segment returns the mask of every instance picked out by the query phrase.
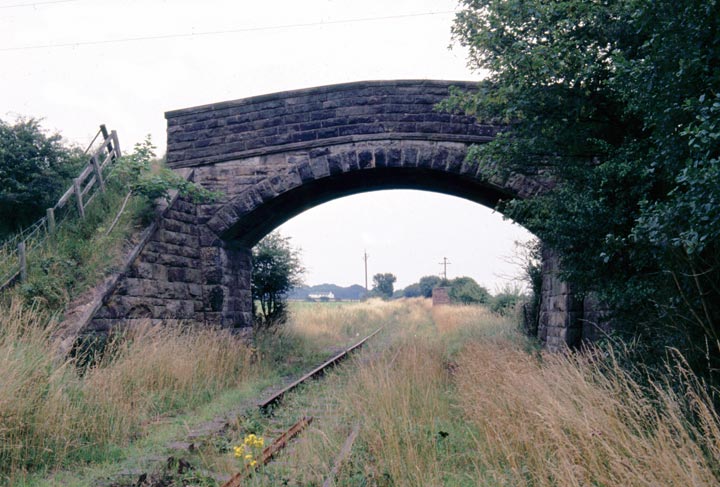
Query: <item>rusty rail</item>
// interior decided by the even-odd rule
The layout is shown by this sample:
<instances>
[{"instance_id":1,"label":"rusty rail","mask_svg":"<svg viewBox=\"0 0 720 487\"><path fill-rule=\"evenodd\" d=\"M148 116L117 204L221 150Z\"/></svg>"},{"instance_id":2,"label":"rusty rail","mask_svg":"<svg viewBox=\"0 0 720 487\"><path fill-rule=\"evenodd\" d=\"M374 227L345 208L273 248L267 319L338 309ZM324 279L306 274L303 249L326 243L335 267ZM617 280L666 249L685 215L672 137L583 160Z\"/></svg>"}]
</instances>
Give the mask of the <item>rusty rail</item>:
<instances>
[{"instance_id":1,"label":"rusty rail","mask_svg":"<svg viewBox=\"0 0 720 487\"><path fill-rule=\"evenodd\" d=\"M329 368L337 364L381 331L382 327L317 367L258 405L262 411L267 411L269 407L279 402L286 393L292 390L307 380L320 376ZM313 417L304 417L296 423L264 449L258 463L266 466L278 452L287 446L290 441L301 432L313 421ZM360 426L358 422L342 448L328 479L324 485L334 480L338 472L349 453L358 434ZM243 480L254 471L257 465L252 466L248 464L245 469L237 473L221 487L240 487Z\"/></svg>"},{"instance_id":2,"label":"rusty rail","mask_svg":"<svg viewBox=\"0 0 720 487\"><path fill-rule=\"evenodd\" d=\"M267 447L263 451L259 463L266 466L274 456L281 450L286 447L290 440L296 436L306 428L313 421L313 417L304 417L276 439ZM243 471L237 473L221 487L241 487L243 479L249 475L255 470L256 466L252 466L248 464Z\"/></svg>"},{"instance_id":3,"label":"rusty rail","mask_svg":"<svg viewBox=\"0 0 720 487\"><path fill-rule=\"evenodd\" d=\"M270 407L281 401L282 397L287 393L306 381L310 379L324 374L325 370L336 365L345 358L353 351L361 347L364 343L382 330L381 327L349 348L341 352L311 371L306 374L280 391L274 394L268 399L258 405L262 412L268 412Z\"/></svg>"}]
</instances>

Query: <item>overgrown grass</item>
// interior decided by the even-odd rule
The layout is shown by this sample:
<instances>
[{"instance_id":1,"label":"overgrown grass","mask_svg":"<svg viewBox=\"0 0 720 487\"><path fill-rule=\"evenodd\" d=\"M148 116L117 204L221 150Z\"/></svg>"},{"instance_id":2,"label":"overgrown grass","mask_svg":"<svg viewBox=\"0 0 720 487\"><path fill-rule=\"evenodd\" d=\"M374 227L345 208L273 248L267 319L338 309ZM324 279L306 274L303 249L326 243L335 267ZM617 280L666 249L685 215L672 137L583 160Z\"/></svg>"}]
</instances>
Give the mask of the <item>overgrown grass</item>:
<instances>
[{"instance_id":1,"label":"overgrown grass","mask_svg":"<svg viewBox=\"0 0 720 487\"><path fill-rule=\"evenodd\" d=\"M9 309L0 316L0 370L4 371L0 385L0 479L9 484L38 469L51 470L55 468L105 459L114 454L132 439L143 435L145 427L158 415L176 413L204 403L224 389L253 379L259 372L258 366L252 364L252 351L239 339L223 331L182 329L177 327L148 327L134 330L112 344L111 360L103 361L81 372L72 361L58 361L49 344L53 328L45 326L45 317L14 300Z\"/></svg>"},{"instance_id":2,"label":"overgrown grass","mask_svg":"<svg viewBox=\"0 0 720 487\"><path fill-rule=\"evenodd\" d=\"M478 474L488 481L500 485L554 486L559 485L717 485L720 480L720 420L703 388L680 361L668 371L678 389L656 382L649 391L633 380L626 370L620 368L612 354L599 360L592 355L560 354L544 356L539 360L510 345L476 343L467 347L460 356L456 377L458 406L475 430L473 441L477 454L473 462Z\"/></svg>"},{"instance_id":3,"label":"overgrown grass","mask_svg":"<svg viewBox=\"0 0 720 487\"><path fill-rule=\"evenodd\" d=\"M318 418L289 451L253 477L247 485L320 485L325 480L341 447L355 422L362 427L351 457L336 480L336 485L351 486L485 485L514 486L717 485L720 480L720 421L704 388L680 361L668 369L668 382L643 386L619 365L615 352L576 354L543 354L516 332L512 321L476 307L431 308L422 299L378 304L375 317L386 319L383 336L322 382L312 384L289 398L275 420L256 430L270 434L269 426L278 421L288 426L305 414ZM367 317L366 303L339 308L316 308L326 324L318 328L320 335L357 306L357 316ZM240 468L227 452L214 459L204 451L206 466L229 473ZM240 441L247 432L241 428L235 441ZM317 320L306 329L318 330Z\"/></svg>"},{"instance_id":4,"label":"overgrown grass","mask_svg":"<svg viewBox=\"0 0 720 487\"><path fill-rule=\"evenodd\" d=\"M95 200L87 208L84 220L77 217L71 208L69 216L59 226L55 235L48 238L46 242L28 252L28 280L24 283L17 284L0 298L7 306L12 296L18 297L42 310L57 313L61 313L71 300L98 282L104 276L116 270L121 264L122 250L128 239L141 230L150 214L150 207L146 199L133 196L119 221L109 234L107 232L128 190L110 182L105 193L97 195Z\"/></svg>"},{"instance_id":5,"label":"overgrown grass","mask_svg":"<svg viewBox=\"0 0 720 487\"><path fill-rule=\"evenodd\" d=\"M251 432L271 438L305 414L317 417L315 423L274 463L254 475L247 485L320 485L325 480L345 439L355 423L360 425L360 434L349 459L336 480L336 485L352 486L485 485L518 486L716 485L720 479L720 422L702 385L679 360L668 369L668 383L640 384L619 365L613 352L551 355L540 352L515 330L512 320L473 306L432 307L427 299L379 301L338 305L304 305L293 308L293 318L275 345L288 347L274 354L290 351L290 363L308 364L332 345L343 347L382 325L385 329L346 364L290 396L272 420L251 413L239 418L232 438L204 443L192 462L215 473L231 474L243 467L230 448ZM70 361L57 362L47 348L52 331L44 314L14 301L0 319L0 474L4 484L20 483L30 472L121 458L130 442L147 434L159 417L192 410L231 389L268 376L276 365L270 341L257 351L246 348L235 336L220 331L172 328L140 328L110 344L109 358L81 371Z\"/></svg>"}]
</instances>

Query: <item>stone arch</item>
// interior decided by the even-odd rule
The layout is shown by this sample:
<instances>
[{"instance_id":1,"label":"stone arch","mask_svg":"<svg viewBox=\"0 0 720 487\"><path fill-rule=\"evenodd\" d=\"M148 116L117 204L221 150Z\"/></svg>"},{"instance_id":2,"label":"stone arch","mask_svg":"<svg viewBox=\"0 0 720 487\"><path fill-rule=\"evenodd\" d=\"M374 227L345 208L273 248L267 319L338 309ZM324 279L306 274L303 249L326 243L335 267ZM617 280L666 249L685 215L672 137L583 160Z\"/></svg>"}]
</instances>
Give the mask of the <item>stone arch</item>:
<instances>
[{"instance_id":1,"label":"stone arch","mask_svg":"<svg viewBox=\"0 0 720 487\"><path fill-rule=\"evenodd\" d=\"M180 199L166 210L155 231L117 287L111 300L116 303L113 313L103 307L95 316L91 328L107 330L140 303L150 303L154 319L174 318L227 327L245 327L251 325L250 249L259 239L286 220L315 205L349 194L379 189L422 189L462 197L493 208L501 198L526 197L548 189L549 181L518 176L503 180L488 178L486 169L464 161L469 146L490 141L502 127L480 122L469 116L438 111L435 105L447 97L452 86L464 91L475 87L474 82L405 80L349 83L267 95L168 112L168 165L206 188L223 194L219 201L197 205ZM557 257L547 256L548 295L543 297L544 315L539 326L539 336L551 349L575 344L579 338L578 321L582 311L567 285L557 280Z\"/></svg>"},{"instance_id":2,"label":"stone arch","mask_svg":"<svg viewBox=\"0 0 720 487\"><path fill-rule=\"evenodd\" d=\"M206 225L222 240L234 240L242 245L251 247L265 235L284 222L310 208L337 198L361 192L386 189L413 189L431 191L461 197L492 208L503 198L513 197L513 190L490 183L477 174L479 168L464 162L466 146L454 143L428 143L397 141L384 141L371 144L346 144L287 156L288 168L277 175L263 180L241 192L215 211Z\"/></svg>"}]
</instances>

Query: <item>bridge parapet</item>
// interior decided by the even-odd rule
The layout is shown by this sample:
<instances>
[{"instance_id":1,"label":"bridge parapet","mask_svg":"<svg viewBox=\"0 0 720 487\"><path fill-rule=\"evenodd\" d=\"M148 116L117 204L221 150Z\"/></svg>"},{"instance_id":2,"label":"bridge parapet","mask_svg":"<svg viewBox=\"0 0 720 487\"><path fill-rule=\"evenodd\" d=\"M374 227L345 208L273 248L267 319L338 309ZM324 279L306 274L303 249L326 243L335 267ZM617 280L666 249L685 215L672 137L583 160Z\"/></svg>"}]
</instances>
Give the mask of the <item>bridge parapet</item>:
<instances>
[{"instance_id":1,"label":"bridge parapet","mask_svg":"<svg viewBox=\"0 0 720 487\"><path fill-rule=\"evenodd\" d=\"M403 80L399 81L370 81L319 87L266 95L167 112L168 130L168 163L172 168L191 167L267 154L371 140L390 139L478 143L490 141L498 130L497 126L479 123L472 117L436 111L435 105L447 97L451 86L469 90L476 87L475 83L463 81Z\"/></svg>"}]
</instances>

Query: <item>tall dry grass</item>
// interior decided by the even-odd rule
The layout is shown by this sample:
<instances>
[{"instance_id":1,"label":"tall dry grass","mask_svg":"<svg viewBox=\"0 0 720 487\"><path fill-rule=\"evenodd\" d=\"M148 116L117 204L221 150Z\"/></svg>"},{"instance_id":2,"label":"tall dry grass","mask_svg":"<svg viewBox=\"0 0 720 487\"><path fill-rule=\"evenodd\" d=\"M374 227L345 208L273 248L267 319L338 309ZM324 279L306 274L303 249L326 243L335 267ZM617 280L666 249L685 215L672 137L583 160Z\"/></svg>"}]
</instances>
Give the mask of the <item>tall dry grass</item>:
<instances>
[{"instance_id":1,"label":"tall dry grass","mask_svg":"<svg viewBox=\"0 0 720 487\"><path fill-rule=\"evenodd\" d=\"M333 384L315 404L332 404L332 412L306 434L304 444L286 460L294 469L269 472L267 478L289 478L303 485L322 482L354 421L363 425L353 455L335 485L421 486L430 485L564 486L708 486L720 484L720 420L701 384L679 361L669 372L668 384L641 385L608 354L538 354L518 335L512 322L475 307L444 307L431 309L423 302L390 305L417 307L417 316L432 315L434 325L420 334L414 324L397 326L390 330L401 338L369 346L333 380ZM264 485L259 478L254 485Z\"/></svg>"},{"instance_id":2,"label":"tall dry grass","mask_svg":"<svg viewBox=\"0 0 720 487\"><path fill-rule=\"evenodd\" d=\"M443 419L452 415L449 402L445 398L448 375L443 365L441 348L415 338L408 342L362 363L355 374L350 376L348 385L343 392L343 406L352 410L354 417L362 420L361 440L366 454L372 460L366 473L370 478L388 485L441 485L445 470L443 455L438 455L438 432L449 428L442 426Z\"/></svg>"},{"instance_id":3,"label":"tall dry grass","mask_svg":"<svg viewBox=\"0 0 720 487\"><path fill-rule=\"evenodd\" d=\"M184 329L176 327L145 327L135 330L111 346L113 353L81 374L73 362L58 360L51 346L52 327L47 325L47 317L33 309L29 309L16 300L0 316L0 463L0 482L10 483L29 472L101 459L113 448L125 445L131 438L143 434L145 425L159 414L170 414L199 405L224 388L252 379L257 369L251 365L251 352L239 339L221 331Z\"/></svg>"},{"instance_id":4,"label":"tall dry grass","mask_svg":"<svg viewBox=\"0 0 720 487\"><path fill-rule=\"evenodd\" d=\"M711 486L720 483L720 419L696 379L680 363L670 372L682 378L680 391L663 384L653 384L652 390L645 389L609 357L600 362L587 355L564 354L544 355L541 361L510 344L474 343L466 348L459 358L456 378L458 403L464 415L477 431L475 442L477 453L475 462L479 476L498 485L569 486L593 485L614 486Z\"/></svg>"},{"instance_id":5,"label":"tall dry grass","mask_svg":"<svg viewBox=\"0 0 720 487\"><path fill-rule=\"evenodd\" d=\"M370 299L366 301L345 303L293 303L287 330L298 334L313 340L319 340L336 344L340 341L360 335L367 334L381 326L392 326L400 322L407 326L411 322L428 321L428 314L431 307L429 300L417 298L410 300L385 301L380 299Z\"/></svg>"}]
</instances>

